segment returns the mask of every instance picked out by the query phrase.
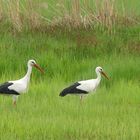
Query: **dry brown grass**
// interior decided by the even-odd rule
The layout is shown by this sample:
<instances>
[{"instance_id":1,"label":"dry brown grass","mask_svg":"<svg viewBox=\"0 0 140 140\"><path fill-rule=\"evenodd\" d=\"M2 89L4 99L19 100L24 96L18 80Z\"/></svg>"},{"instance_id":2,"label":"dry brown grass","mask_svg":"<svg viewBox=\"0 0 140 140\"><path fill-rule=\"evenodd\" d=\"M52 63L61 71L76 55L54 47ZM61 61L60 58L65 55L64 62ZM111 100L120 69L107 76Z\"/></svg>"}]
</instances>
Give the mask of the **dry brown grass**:
<instances>
[{"instance_id":1,"label":"dry brown grass","mask_svg":"<svg viewBox=\"0 0 140 140\"><path fill-rule=\"evenodd\" d=\"M40 28L41 24L41 18L39 13L35 11L37 10L36 9L40 8L39 7L39 4L38 3L34 3L34 1L32 0L28 0L27 3L26 14L26 18L28 22L28 24L31 30L32 29L36 29Z\"/></svg>"},{"instance_id":2,"label":"dry brown grass","mask_svg":"<svg viewBox=\"0 0 140 140\"><path fill-rule=\"evenodd\" d=\"M132 40L133 41L129 41L127 45L124 47L123 46L124 52L134 53L136 53L140 54L140 41Z\"/></svg>"},{"instance_id":3,"label":"dry brown grass","mask_svg":"<svg viewBox=\"0 0 140 140\"><path fill-rule=\"evenodd\" d=\"M106 28L111 31L118 21L118 12L116 6L116 0L100 0L102 1L97 0L93 1L89 0L73 0L69 1L65 0L57 0L55 4L53 6L46 2L42 2L42 3L38 2L34 2L34 0L29 0L24 1L25 5L22 4L20 0L14 0L5 2L2 0L0 0L0 20L2 19L4 14L4 10L3 5L7 5L4 7L7 7L6 17L8 17L10 22L11 23L14 30L20 32L24 29L24 26L29 27L29 29L39 29L43 27L47 26L53 29L57 28L68 29L68 30L81 28L88 29L86 28L91 28L95 26L98 26L102 28ZM49 10L51 9L52 18L45 17L40 13L40 9L45 9ZM124 17L125 15L125 11L124 4L122 7L124 12L122 16ZM45 26L44 25L45 22Z\"/></svg>"},{"instance_id":4,"label":"dry brown grass","mask_svg":"<svg viewBox=\"0 0 140 140\"><path fill-rule=\"evenodd\" d=\"M11 24L12 22L13 28L13 29L19 32L22 31L22 25L23 27L20 14L20 0L11 0L13 1L8 1L7 3L8 9L8 13L10 14L8 14Z\"/></svg>"},{"instance_id":5,"label":"dry brown grass","mask_svg":"<svg viewBox=\"0 0 140 140\"><path fill-rule=\"evenodd\" d=\"M95 1L94 3L89 0L83 0L81 3L81 0L71 0L71 2L69 4L70 7L69 10L65 10L65 11L62 16L58 18L58 16L54 18L55 19L51 22L56 24L53 25L55 26L60 25L64 25L64 27L73 28L81 27L86 28L92 27L96 24L97 26L97 24L107 28L110 29L115 25L115 21L117 17L117 12L115 6L115 0L104 0L100 1L96 0ZM62 2L63 3L65 3L66 0L61 0L61 3L59 3L60 6Z\"/></svg>"},{"instance_id":6,"label":"dry brown grass","mask_svg":"<svg viewBox=\"0 0 140 140\"><path fill-rule=\"evenodd\" d=\"M3 16L3 8L1 4L1 0L0 1L0 22L2 20Z\"/></svg>"},{"instance_id":7,"label":"dry brown grass","mask_svg":"<svg viewBox=\"0 0 140 140\"><path fill-rule=\"evenodd\" d=\"M30 0L26 1L26 4L27 5L23 6L20 0L14 0L5 2L1 0L0 3L0 18L1 20L3 16L5 13L5 15L10 23L11 23L12 27L12 29L16 32L21 32L23 29L25 24L26 26L27 24L30 29L38 28L40 27L41 21L39 13L35 12L37 7L38 9L39 7L40 6L36 7L34 6L36 6L32 0ZM4 5L4 9L3 7Z\"/></svg>"},{"instance_id":8,"label":"dry brown grass","mask_svg":"<svg viewBox=\"0 0 140 140\"><path fill-rule=\"evenodd\" d=\"M85 36L85 35L78 34L76 37L76 43L77 47L96 47L99 42L98 41L98 40L95 35L89 35Z\"/></svg>"},{"instance_id":9,"label":"dry brown grass","mask_svg":"<svg viewBox=\"0 0 140 140\"><path fill-rule=\"evenodd\" d=\"M115 0L103 0L102 3L98 3L100 2L97 0L96 1L96 9L97 15L95 15L96 19L98 19L97 22L98 22L105 26L109 28L112 28L115 23L115 19L117 18L117 12L115 8Z\"/></svg>"}]
</instances>

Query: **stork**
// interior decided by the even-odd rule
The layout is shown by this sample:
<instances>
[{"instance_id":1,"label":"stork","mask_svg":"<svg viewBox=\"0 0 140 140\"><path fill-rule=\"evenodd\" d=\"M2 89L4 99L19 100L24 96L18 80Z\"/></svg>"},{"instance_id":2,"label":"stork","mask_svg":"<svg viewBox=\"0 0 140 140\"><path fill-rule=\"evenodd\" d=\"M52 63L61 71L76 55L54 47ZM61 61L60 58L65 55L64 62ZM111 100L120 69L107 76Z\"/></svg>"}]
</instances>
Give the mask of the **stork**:
<instances>
[{"instance_id":1,"label":"stork","mask_svg":"<svg viewBox=\"0 0 140 140\"><path fill-rule=\"evenodd\" d=\"M95 91L100 83L101 79L101 74L106 78L109 80L108 76L107 76L103 70L103 68L99 66L97 67L96 67L95 71L97 75L97 78L96 79L92 79L80 81L76 82L70 86L62 90L62 92L58 95L63 97L66 96L68 94L75 95L73 94L80 95L81 102L82 100L83 95L85 95L91 92Z\"/></svg>"},{"instance_id":2,"label":"stork","mask_svg":"<svg viewBox=\"0 0 140 140\"><path fill-rule=\"evenodd\" d=\"M43 74L44 72L41 68L36 62L35 60L29 60L27 64L27 68L28 67L26 75L22 78L18 80L10 81L8 81L0 85L0 94L5 95L11 95L13 98L13 104L16 105L16 102L18 98L18 96L22 94L23 93L27 92L29 86L30 78L32 70L32 67L34 67L41 71Z\"/></svg>"}]
</instances>

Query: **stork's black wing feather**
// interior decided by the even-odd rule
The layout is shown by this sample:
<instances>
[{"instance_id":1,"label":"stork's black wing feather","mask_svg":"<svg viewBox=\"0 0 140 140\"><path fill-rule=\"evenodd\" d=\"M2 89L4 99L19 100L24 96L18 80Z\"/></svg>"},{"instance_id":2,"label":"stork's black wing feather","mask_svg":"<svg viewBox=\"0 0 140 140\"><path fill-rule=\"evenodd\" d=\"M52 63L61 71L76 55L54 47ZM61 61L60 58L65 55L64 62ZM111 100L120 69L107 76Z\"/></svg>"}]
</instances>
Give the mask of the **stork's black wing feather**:
<instances>
[{"instance_id":1,"label":"stork's black wing feather","mask_svg":"<svg viewBox=\"0 0 140 140\"><path fill-rule=\"evenodd\" d=\"M64 96L68 94L86 94L89 92L75 88L80 85L81 85L81 84L77 82L72 85L64 89L59 95L60 96Z\"/></svg>"},{"instance_id":2,"label":"stork's black wing feather","mask_svg":"<svg viewBox=\"0 0 140 140\"><path fill-rule=\"evenodd\" d=\"M6 82L0 85L0 94L11 95L19 95L19 93L13 90L8 89L8 87L12 85L14 83L10 82Z\"/></svg>"}]
</instances>

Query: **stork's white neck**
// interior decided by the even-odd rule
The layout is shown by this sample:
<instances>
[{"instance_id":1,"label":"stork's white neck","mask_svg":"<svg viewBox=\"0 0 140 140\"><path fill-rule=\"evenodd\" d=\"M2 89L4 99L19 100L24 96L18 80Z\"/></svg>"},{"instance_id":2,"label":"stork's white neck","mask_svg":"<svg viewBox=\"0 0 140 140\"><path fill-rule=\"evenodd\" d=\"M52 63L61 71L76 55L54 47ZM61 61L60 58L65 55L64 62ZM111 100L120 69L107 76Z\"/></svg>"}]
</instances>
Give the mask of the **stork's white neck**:
<instances>
[{"instance_id":1,"label":"stork's white neck","mask_svg":"<svg viewBox=\"0 0 140 140\"><path fill-rule=\"evenodd\" d=\"M26 79L28 83L30 80L30 78L32 70L32 66L28 65L28 67L26 75L24 77L25 81Z\"/></svg>"},{"instance_id":2,"label":"stork's white neck","mask_svg":"<svg viewBox=\"0 0 140 140\"><path fill-rule=\"evenodd\" d=\"M97 76L96 80L97 79L99 83L101 80L101 75L99 71L96 71Z\"/></svg>"}]
</instances>

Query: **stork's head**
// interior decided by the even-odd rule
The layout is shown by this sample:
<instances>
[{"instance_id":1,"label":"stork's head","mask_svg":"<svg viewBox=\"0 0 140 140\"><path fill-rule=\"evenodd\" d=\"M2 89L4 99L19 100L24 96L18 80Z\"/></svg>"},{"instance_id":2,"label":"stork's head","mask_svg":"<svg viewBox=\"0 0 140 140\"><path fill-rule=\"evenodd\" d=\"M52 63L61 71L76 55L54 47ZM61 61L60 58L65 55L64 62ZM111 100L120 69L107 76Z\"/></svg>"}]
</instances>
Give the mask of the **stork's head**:
<instances>
[{"instance_id":1,"label":"stork's head","mask_svg":"<svg viewBox=\"0 0 140 140\"><path fill-rule=\"evenodd\" d=\"M38 68L36 69L40 70L40 72L44 73L43 69L37 64L35 60L29 60L28 62L28 66Z\"/></svg>"},{"instance_id":2,"label":"stork's head","mask_svg":"<svg viewBox=\"0 0 140 140\"><path fill-rule=\"evenodd\" d=\"M106 75L102 67L98 66L97 68L96 66L96 71L97 73L101 73L103 76L109 80L108 76Z\"/></svg>"}]
</instances>

